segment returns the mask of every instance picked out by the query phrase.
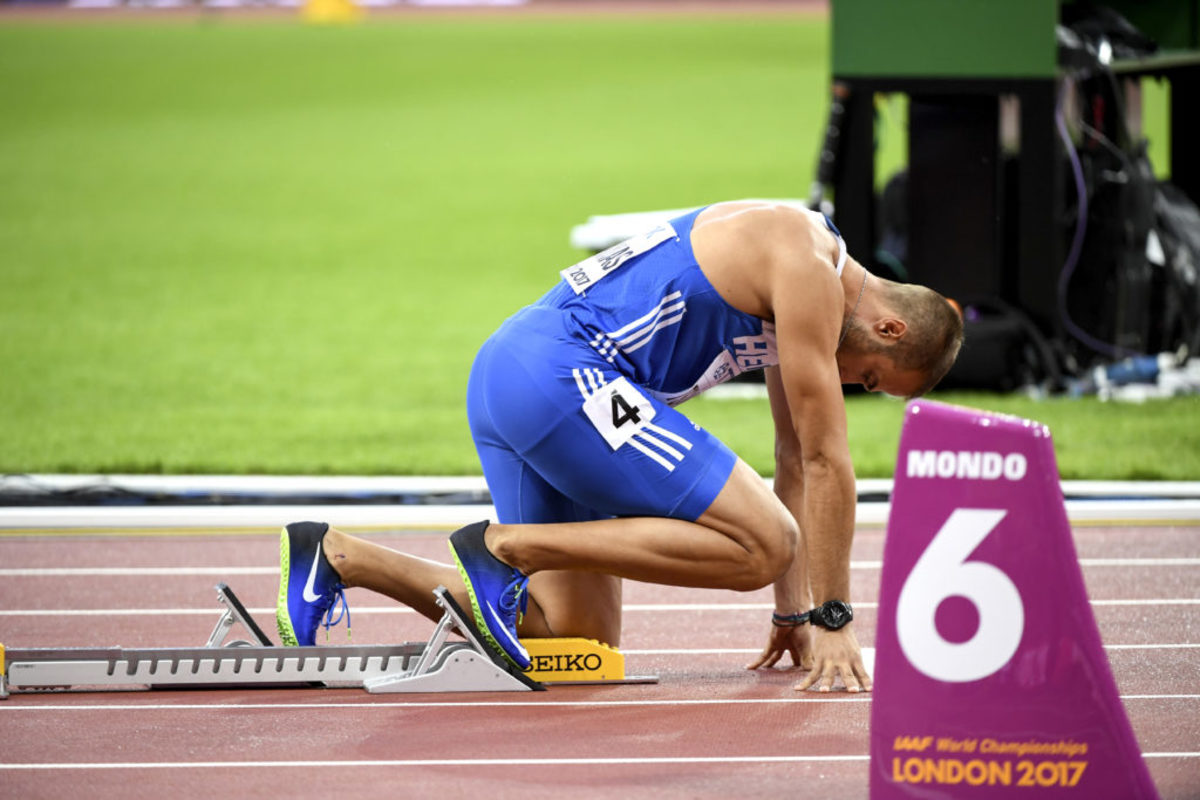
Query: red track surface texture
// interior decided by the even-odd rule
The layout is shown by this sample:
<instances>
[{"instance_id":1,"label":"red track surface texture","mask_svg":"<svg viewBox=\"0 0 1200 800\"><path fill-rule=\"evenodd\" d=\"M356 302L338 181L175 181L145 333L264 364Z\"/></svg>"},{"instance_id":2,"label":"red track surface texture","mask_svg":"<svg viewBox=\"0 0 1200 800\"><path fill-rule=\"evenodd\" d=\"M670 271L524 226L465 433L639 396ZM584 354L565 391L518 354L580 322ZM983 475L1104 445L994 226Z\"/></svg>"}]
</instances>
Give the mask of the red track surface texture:
<instances>
[{"instance_id":1,"label":"red track surface texture","mask_svg":"<svg viewBox=\"0 0 1200 800\"><path fill-rule=\"evenodd\" d=\"M18 694L0 703L0 796L7 797L328 797L388 794L398 797L805 797L847 800L867 797L870 696L798 694L791 689L798 673L742 669L766 638L770 590L747 594L669 588L627 583L624 647L629 674L658 674L658 685L553 688L542 694L372 695L356 690L239 690ZM212 585L222 579L233 587L261 623L270 623L276 587L277 538L273 535L15 535L0 533L0 641L12 648L73 646L188 647L204 643L218 616ZM1077 528L1075 535L1094 609L1120 692L1160 793L1171 800L1200 796L1200 528ZM355 644L425 640L433 625L381 597L351 589ZM883 531L861 530L854 545L853 588L860 642L873 647ZM446 560L445 533L379 534L378 540L408 552ZM341 643L345 634L335 628L331 642Z\"/></svg>"}]
</instances>

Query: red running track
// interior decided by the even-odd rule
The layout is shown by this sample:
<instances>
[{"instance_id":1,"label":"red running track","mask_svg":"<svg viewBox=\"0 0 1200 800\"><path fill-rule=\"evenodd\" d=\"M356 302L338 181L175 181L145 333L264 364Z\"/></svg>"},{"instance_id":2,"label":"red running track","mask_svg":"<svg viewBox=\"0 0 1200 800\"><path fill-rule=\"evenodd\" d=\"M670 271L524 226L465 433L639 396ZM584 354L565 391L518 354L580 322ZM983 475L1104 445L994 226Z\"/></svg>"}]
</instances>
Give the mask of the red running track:
<instances>
[{"instance_id":1,"label":"red running track","mask_svg":"<svg viewBox=\"0 0 1200 800\"><path fill-rule=\"evenodd\" d=\"M624 648L629 674L658 674L658 685L551 688L546 694L371 696L357 690L239 690L18 694L0 703L0 797L62 797L84 792L101 797L308 797L387 792L400 797L610 797L616 795L691 798L779 795L850 800L867 797L870 696L793 692L796 672L742 668L765 640L771 590L745 594L626 584ZM187 647L203 644L219 616L212 587L220 579L232 585L260 623L270 623L276 589L277 536L270 533L238 535L155 534L61 535L0 532L0 641L11 648L64 646ZM1123 700L1163 799L1200 798L1200 528L1190 527L1076 528L1076 543L1101 632ZM433 625L376 594L350 590L355 644L424 640ZM859 642L873 647L883 530L862 529L854 543L852 574ZM378 541L414 554L446 560L445 533L378 533ZM332 643L345 642L342 629L334 629Z\"/></svg>"}]
</instances>

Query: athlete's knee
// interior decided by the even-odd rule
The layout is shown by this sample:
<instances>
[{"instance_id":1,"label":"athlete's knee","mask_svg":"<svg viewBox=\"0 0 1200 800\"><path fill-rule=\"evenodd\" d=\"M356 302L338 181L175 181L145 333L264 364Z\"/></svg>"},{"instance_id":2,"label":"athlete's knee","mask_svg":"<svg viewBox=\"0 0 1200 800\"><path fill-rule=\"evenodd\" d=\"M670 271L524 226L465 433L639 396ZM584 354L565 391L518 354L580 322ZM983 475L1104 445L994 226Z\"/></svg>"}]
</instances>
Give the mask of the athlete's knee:
<instances>
[{"instance_id":1,"label":"athlete's knee","mask_svg":"<svg viewBox=\"0 0 1200 800\"><path fill-rule=\"evenodd\" d=\"M795 555L799 533L795 519L783 503L748 465L739 460L717 499L697 521L726 535L740 546L740 550L730 567L729 588L746 591L758 589L776 580L790 565Z\"/></svg>"},{"instance_id":2,"label":"athlete's knee","mask_svg":"<svg viewBox=\"0 0 1200 800\"><path fill-rule=\"evenodd\" d=\"M741 591L752 591L771 584L788 568L795 556L799 530L794 518L782 508L782 513L756 515L756 519L751 520L738 539L745 553L735 572L732 588Z\"/></svg>"}]
</instances>

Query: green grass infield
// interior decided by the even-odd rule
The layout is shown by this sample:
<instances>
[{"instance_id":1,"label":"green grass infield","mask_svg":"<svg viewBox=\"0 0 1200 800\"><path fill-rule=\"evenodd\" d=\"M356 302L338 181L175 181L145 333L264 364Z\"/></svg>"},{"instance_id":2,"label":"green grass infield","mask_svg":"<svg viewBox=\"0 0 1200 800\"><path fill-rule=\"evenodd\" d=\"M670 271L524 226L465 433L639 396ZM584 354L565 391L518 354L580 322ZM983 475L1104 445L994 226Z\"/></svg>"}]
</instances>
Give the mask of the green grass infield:
<instances>
[{"instance_id":1,"label":"green grass infield","mask_svg":"<svg viewBox=\"0 0 1200 800\"><path fill-rule=\"evenodd\" d=\"M101 24L0 24L0 470L15 472L394 474L478 474L462 402L467 372L478 345L501 320L552 285L559 269L586 255L569 247L568 231L591 215L690 206L735 197L804 197L811 178L827 109L828 27L819 17L401 18L326 28L293 21L112 21ZM962 401L1037 418L1052 425L1067 478L1200 478L1200 403L1190 398L1133 407L1082 401L1034 403L986 395ZM764 402L699 400L684 406L763 472L772 472L769 421ZM860 478L891 474L903 405L873 396L849 402L851 441ZM882 160L895 159L903 138L881 132Z\"/></svg>"}]
</instances>

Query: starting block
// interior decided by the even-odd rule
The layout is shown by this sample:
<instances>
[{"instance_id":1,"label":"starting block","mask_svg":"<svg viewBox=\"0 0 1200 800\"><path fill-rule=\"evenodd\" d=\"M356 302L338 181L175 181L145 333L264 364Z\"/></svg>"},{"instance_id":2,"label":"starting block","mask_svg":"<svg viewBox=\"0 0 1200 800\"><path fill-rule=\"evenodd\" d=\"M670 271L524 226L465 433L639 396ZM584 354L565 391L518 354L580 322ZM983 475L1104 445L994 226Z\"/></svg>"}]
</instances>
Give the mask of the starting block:
<instances>
[{"instance_id":1,"label":"starting block","mask_svg":"<svg viewBox=\"0 0 1200 800\"><path fill-rule=\"evenodd\" d=\"M497 691L544 691L544 683L657 683L655 676L625 677L623 656L616 649L583 639L526 640L534 663L523 673L493 652L482 640L471 619L442 586L434 590L435 598L444 613L429 641L394 645L275 647L230 588L222 582L215 587L223 611L205 646L194 648L71 648L7 649L0 645L0 699L12 692L62 691L77 688L129 688L172 689L234 687L271 688L306 687L361 688L370 693L427 693ZM234 624L241 624L253 639L225 642ZM465 641L449 641L456 631Z\"/></svg>"},{"instance_id":2,"label":"starting block","mask_svg":"<svg viewBox=\"0 0 1200 800\"><path fill-rule=\"evenodd\" d=\"M1118 693L1090 606L1066 514L1049 429L1035 422L924 401L909 403L902 432L884 553L876 637L876 677L871 717L871 800L938 797L973 798L1020 797L1153 798L1158 797Z\"/></svg>"}]
</instances>

